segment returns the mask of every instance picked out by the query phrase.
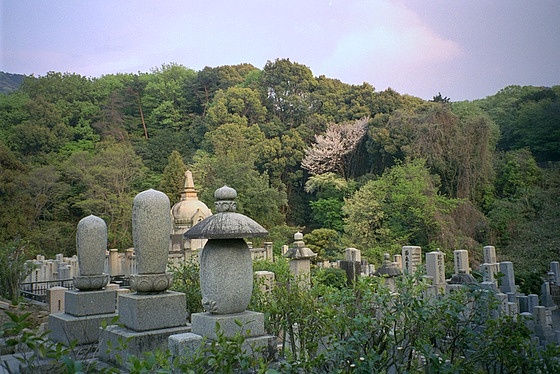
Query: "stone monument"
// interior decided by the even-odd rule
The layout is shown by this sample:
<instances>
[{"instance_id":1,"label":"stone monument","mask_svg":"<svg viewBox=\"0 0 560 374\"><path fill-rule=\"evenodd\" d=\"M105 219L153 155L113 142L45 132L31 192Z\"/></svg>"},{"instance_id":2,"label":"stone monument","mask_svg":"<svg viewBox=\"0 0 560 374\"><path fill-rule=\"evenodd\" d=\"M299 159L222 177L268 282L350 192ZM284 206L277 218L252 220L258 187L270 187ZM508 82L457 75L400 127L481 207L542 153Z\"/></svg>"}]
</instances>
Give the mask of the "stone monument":
<instances>
[{"instance_id":1,"label":"stone monument","mask_svg":"<svg viewBox=\"0 0 560 374\"><path fill-rule=\"evenodd\" d=\"M103 289L109 282L110 276L103 273L104 262L107 245L107 227L103 219L90 214L79 222L77 227L76 242L78 258L79 275L74 277L73 282L77 290L69 290L65 292L64 302L65 308L63 313L50 314L49 321L50 336L51 340L68 344L75 341L78 345L94 343L98 341L99 335L99 329L103 321L109 322L116 317L116 290Z\"/></svg>"},{"instance_id":2,"label":"stone monument","mask_svg":"<svg viewBox=\"0 0 560 374\"><path fill-rule=\"evenodd\" d=\"M422 264L422 259L421 255L422 255L421 247L417 246L402 246L402 260L403 264L402 269L405 274L414 274L419 266Z\"/></svg>"},{"instance_id":3,"label":"stone monument","mask_svg":"<svg viewBox=\"0 0 560 374\"><path fill-rule=\"evenodd\" d=\"M289 263L290 269L296 280L299 282L300 286L309 287L311 282L310 280L311 268L311 259L317 256L311 249L306 247L303 239L303 235L301 232L297 232L294 236L294 242L292 247L286 252L284 256L290 259Z\"/></svg>"},{"instance_id":4,"label":"stone monument","mask_svg":"<svg viewBox=\"0 0 560 374\"><path fill-rule=\"evenodd\" d=\"M226 337L232 337L239 333L246 336L245 349L249 351L255 348L264 350L267 357L276 357L276 338L264 332L264 314L246 310L251 298L253 287L253 271L250 250L243 238L250 237L264 237L269 234L265 229L252 219L236 212L236 202L237 192L232 188L225 186L215 191L215 204L217 212L194 226L185 233L185 237L191 239L208 239L200 256L200 282L202 297L202 302L205 312L191 315L191 333L173 335L169 339L169 346L173 354L184 354L208 339L212 340L217 338L216 329L217 322Z\"/></svg>"},{"instance_id":5,"label":"stone monument","mask_svg":"<svg viewBox=\"0 0 560 374\"><path fill-rule=\"evenodd\" d=\"M128 355L140 356L143 352L167 348L167 339L171 335L188 331L187 325L186 298L184 294L167 290L173 283L173 274L166 272L169 248L171 220L169 199L164 193L152 189L139 193L134 199L132 213L132 230L134 247L137 260L137 274L130 274L130 282L133 293L119 295L119 325L112 325L101 331L100 358L104 361L116 363L119 355L125 363ZM127 346L119 348L119 341L125 341Z\"/></svg>"}]
</instances>

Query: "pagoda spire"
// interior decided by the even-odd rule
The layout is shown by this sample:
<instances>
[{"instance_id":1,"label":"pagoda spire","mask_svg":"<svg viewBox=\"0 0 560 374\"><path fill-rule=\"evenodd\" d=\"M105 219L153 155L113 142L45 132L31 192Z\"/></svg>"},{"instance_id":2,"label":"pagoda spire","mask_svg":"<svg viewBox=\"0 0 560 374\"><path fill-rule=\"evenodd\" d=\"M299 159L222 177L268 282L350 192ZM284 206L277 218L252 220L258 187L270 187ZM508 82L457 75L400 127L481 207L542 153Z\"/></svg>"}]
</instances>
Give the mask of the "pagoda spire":
<instances>
[{"instance_id":1,"label":"pagoda spire","mask_svg":"<svg viewBox=\"0 0 560 374\"><path fill-rule=\"evenodd\" d=\"M182 196L181 200L198 200L197 192L196 192L192 175L192 173L189 169L185 173L185 181L184 192Z\"/></svg>"}]
</instances>

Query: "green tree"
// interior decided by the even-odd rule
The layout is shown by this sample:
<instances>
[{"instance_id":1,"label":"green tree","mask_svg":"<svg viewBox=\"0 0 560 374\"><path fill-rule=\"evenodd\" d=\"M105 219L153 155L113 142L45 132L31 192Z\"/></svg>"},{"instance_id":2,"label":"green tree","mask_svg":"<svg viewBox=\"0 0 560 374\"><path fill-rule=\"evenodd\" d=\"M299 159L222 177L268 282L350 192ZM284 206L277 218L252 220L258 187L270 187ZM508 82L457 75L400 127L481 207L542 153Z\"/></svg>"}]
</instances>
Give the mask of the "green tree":
<instances>
[{"instance_id":1,"label":"green tree","mask_svg":"<svg viewBox=\"0 0 560 374\"><path fill-rule=\"evenodd\" d=\"M344 211L347 215L345 231L352 241L380 259L383 253L389 250L393 251L405 245L418 245L429 248L437 244L441 239L442 226L446 223L445 217L456 206L455 202L439 194L437 178L430 174L423 159L414 159L402 164L398 164L385 172L379 179L369 181L353 194L351 198L347 199Z\"/></svg>"},{"instance_id":2,"label":"green tree","mask_svg":"<svg viewBox=\"0 0 560 374\"><path fill-rule=\"evenodd\" d=\"M218 91L208 109L206 118L210 129L214 129L223 124L230 123L249 126L256 124L263 123L266 115L266 109L262 104L258 93L250 88L236 87L231 87L224 91Z\"/></svg>"},{"instance_id":3,"label":"green tree","mask_svg":"<svg viewBox=\"0 0 560 374\"><path fill-rule=\"evenodd\" d=\"M17 305L17 301L20 297L20 284L33 271L33 266L27 263L27 258L25 252L26 246L19 241L14 241L1 245L0 246L0 284L1 296L13 301Z\"/></svg>"},{"instance_id":4,"label":"green tree","mask_svg":"<svg viewBox=\"0 0 560 374\"><path fill-rule=\"evenodd\" d=\"M269 112L277 116L282 123L288 128L292 127L296 127L303 123L312 111L312 104L310 95L317 83L310 69L303 65L291 62L289 59L278 59L273 62L268 61L265 66L261 78L261 91L266 103Z\"/></svg>"},{"instance_id":5,"label":"green tree","mask_svg":"<svg viewBox=\"0 0 560 374\"><path fill-rule=\"evenodd\" d=\"M146 186L143 182L145 171L141 159L135 153L130 145L118 143L102 143L97 153L78 152L73 154L64 165L64 171L65 181L70 184L75 192L69 202L69 208L76 218L76 222L83 217L92 214L99 216L107 222L108 230L108 245L113 248L129 248L132 244L131 232L132 202L135 195L143 189L157 186Z\"/></svg>"},{"instance_id":6,"label":"green tree","mask_svg":"<svg viewBox=\"0 0 560 374\"><path fill-rule=\"evenodd\" d=\"M184 189L185 181L185 173L187 169L179 152L174 150L171 153L168 159L168 162L165 168L159 185L159 189L167 194L170 200L172 205L178 202Z\"/></svg>"}]
</instances>

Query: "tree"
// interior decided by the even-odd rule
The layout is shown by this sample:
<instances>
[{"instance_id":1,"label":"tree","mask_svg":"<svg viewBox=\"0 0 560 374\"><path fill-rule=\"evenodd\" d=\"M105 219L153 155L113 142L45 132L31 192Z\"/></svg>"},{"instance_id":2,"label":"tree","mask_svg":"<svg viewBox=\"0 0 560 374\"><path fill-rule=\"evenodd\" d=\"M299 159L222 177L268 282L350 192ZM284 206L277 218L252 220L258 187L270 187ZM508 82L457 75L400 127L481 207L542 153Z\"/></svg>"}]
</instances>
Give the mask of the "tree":
<instances>
[{"instance_id":1,"label":"tree","mask_svg":"<svg viewBox=\"0 0 560 374\"><path fill-rule=\"evenodd\" d=\"M429 248L436 245L441 239L442 225L446 225L446 217L456 204L454 201L439 195L437 178L431 175L424 159L414 159L395 166L385 172L379 179L369 181L354 193L351 198L347 199L344 211L347 216L345 231L349 237L358 247L362 247L380 259L383 252L396 250L404 245L417 245Z\"/></svg>"},{"instance_id":2,"label":"tree","mask_svg":"<svg viewBox=\"0 0 560 374\"><path fill-rule=\"evenodd\" d=\"M136 194L147 187L144 182L145 169L139 156L137 156L130 145L112 142L100 144L98 153L76 152L63 164L65 180L75 192L69 202L69 208L77 220L92 213L107 221L109 246L116 248L127 248L132 245L131 230L132 208L131 202Z\"/></svg>"},{"instance_id":3,"label":"tree","mask_svg":"<svg viewBox=\"0 0 560 374\"><path fill-rule=\"evenodd\" d=\"M216 94L207 112L207 119L210 129L213 129L227 123L232 123L249 126L255 124L263 123L266 115L266 109L262 104L259 96L257 92L249 88L237 87L231 87L224 91L220 90Z\"/></svg>"},{"instance_id":4,"label":"tree","mask_svg":"<svg viewBox=\"0 0 560 374\"><path fill-rule=\"evenodd\" d=\"M213 153L199 151L195 156L192 168L193 172L202 185L199 195L202 201L212 201L214 191L222 186L227 185L237 190L239 196L237 200L238 211L249 216L267 228L285 222L281 209L286 203L286 196L284 191L271 187L267 174L260 174L254 165L259 154L256 150L264 136L257 125L247 127L231 124L225 124L210 132L206 136Z\"/></svg>"},{"instance_id":5,"label":"tree","mask_svg":"<svg viewBox=\"0 0 560 374\"><path fill-rule=\"evenodd\" d=\"M352 123L340 124L331 124L324 135L316 135L314 145L306 150L304 159L302 161L302 168L308 170L312 175L321 174L329 172L336 172L345 178L355 177L357 173L356 167L360 155L357 153L364 138L367 133L367 129L369 118L365 117Z\"/></svg>"},{"instance_id":6,"label":"tree","mask_svg":"<svg viewBox=\"0 0 560 374\"><path fill-rule=\"evenodd\" d=\"M25 253L26 246L19 241L15 240L6 244L0 244L0 284L1 296L13 301L16 303L20 296L20 284L31 272L33 270L33 266L28 263Z\"/></svg>"},{"instance_id":7,"label":"tree","mask_svg":"<svg viewBox=\"0 0 560 374\"><path fill-rule=\"evenodd\" d=\"M355 183L339 177L333 173L326 173L310 176L305 185L305 191L315 195L316 200L310 202L311 209L313 214L313 218L319 228L336 230L337 232L342 233L344 228L343 213L344 199L350 195L354 189Z\"/></svg>"},{"instance_id":8,"label":"tree","mask_svg":"<svg viewBox=\"0 0 560 374\"><path fill-rule=\"evenodd\" d=\"M166 193L170 200L172 205L178 202L184 189L185 181L185 173L187 169L179 152L175 150L171 152L168 162L165 168L158 188L165 193Z\"/></svg>"},{"instance_id":9,"label":"tree","mask_svg":"<svg viewBox=\"0 0 560 374\"><path fill-rule=\"evenodd\" d=\"M265 66L261 78L261 89L269 112L275 114L286 127L296 127L304 123L306 119L312 111L312 105L310 94L316 85L316 81L311 71L308 67L297 63L293 63L288 59L278 59L273 62L268 61Z\"/></svg>"}]
</instances>

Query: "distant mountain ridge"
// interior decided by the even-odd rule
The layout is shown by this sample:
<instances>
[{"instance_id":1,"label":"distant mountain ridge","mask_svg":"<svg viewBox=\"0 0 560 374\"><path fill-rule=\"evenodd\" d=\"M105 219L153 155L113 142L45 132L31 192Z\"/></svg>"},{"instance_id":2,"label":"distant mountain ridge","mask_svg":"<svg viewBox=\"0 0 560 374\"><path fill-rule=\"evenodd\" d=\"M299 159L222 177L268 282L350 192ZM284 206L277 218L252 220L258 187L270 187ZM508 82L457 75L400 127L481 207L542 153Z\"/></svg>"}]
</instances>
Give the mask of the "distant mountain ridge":
<instances>
[{"instance_id":1,"label":"distant mountain ridge","mask_svg":"<svg viewBox=\"0 0 560 374\"><path fill-rule=\"evenodd\" d=\"M0 71L0 94L7 94L16 90L20 87L24 80L25 76L26 75L18 74L7 73Z\"/></svg>"}]
</instances>

